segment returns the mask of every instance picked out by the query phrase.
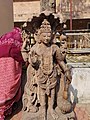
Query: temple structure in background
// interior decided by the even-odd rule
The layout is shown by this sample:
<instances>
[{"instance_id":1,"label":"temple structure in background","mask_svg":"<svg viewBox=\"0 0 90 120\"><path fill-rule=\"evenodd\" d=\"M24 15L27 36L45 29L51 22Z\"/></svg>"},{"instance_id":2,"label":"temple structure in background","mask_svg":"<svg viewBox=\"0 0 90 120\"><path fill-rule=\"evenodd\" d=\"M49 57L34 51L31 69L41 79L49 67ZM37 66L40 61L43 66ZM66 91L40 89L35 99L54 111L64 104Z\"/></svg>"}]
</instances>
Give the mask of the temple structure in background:
<instances>
[{"instance_id":1,"label":"temple structure in background","mask_svg":"<svg viewBox=\"0 0 90 120\"><path fill-rule=\"evenodd\" d=\"M63 15L64 16L66 17L67 21L68 29L70 25L69 22L70 24L69 20L72 20L72 24L71 22L72 26L72 30L81 29L90 29L90 16L89 18L90 14L89 15L90 10L89 7L90 9L90 0L56 0L59 1L57 5L57 12L60 11Z\"/></svg>"},{"instance_id":2,"label":"temple structure in background","mask_svg":"<svg viewBox=\"0 0 90 120\"><path fill-rule=\"evenodd\" d=\"M13 7L14 5L14 21L17 22L22 22L26 21L26 20L34 15L34 16L40 13L40 11L44 10L45 8L45 7L50 10L52 10L52 12L54 12L62 14L62 15L66 21L68 31L70 28L70 23L72 28L72 30L83 29L90 29L90 14L89 16L90 8L89 10L90 4L90 0L14 0Z\"/></svg>"}]
</instances>

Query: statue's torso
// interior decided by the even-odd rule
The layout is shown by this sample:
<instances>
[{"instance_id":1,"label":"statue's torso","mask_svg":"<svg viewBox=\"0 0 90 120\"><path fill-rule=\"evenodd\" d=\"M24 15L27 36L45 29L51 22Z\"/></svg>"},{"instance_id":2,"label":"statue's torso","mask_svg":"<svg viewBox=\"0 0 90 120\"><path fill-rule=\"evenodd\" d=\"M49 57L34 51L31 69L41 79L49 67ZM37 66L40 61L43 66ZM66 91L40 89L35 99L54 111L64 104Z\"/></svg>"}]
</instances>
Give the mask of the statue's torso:
<instances>
[{"instance_id":1,"label":"statue's torso","mask_svg":"<svg viewBox=\"0 0 90 120\"><path fill-rule=\"evenodd\" d=\"M54 50L55 46L50 46L48 47L43 44L39 44L35 45L31 51L33 51L33 49L38 56L38 60L39 58L40 64L38 70L36 70L36 75L38 79L37 79L39 84L42 88L47 89L48 85L50 88L50 89L54 87L55 87L56 83L56 78L57 74L56 69L54 63L54 56L56 51L55 48Z\"/></svg>"},{"instance_id":2,"label":"statue's torso","mask_svg":"<svg viewBox=\"0 0 90 120\"><path fill-rule=\"evenodd\" d=\"M54 55L56 51L54 48L55 48L53 45L48 47L46 45L42 44L38 44L36 45L35 45L33 49L38 56L38 58L40 62L39 70L40 69L41 69L43 73L47 75L51 74L54 69Z\"/></svg>"}]
</instances>

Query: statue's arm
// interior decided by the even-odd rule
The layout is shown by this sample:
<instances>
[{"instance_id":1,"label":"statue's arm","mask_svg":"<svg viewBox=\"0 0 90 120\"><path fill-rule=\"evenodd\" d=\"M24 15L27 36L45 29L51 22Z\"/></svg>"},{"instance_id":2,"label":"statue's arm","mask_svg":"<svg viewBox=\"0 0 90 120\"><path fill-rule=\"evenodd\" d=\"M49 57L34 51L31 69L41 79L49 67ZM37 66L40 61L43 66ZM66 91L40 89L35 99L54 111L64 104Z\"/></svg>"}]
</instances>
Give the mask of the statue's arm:
<instances>
[{"instance_id":1,"label":"statue's arm","mask_svg":"<svg viewBox=\"0 0 90 120\"><path fill-rule=\"evenodd\" d=\"M57 49L56 54L56 58L57 62L64 72L65 75L68 81L68 83L70 83L72 78L71 75L69 67L67 66L63 59L63 57L59 49L58 51Z\"/></svg>"},{"instance_id":2,"label":"statue's arm","mask_svg":"<svg viewBox=\"0 0 90 120\"><path fill-rule=\"evenodd\" d=\"M66 64L63 59L63 57L60 51L58 50L56 53L56 58L57 62L62 69L64 74L66 78L66 80L63 93L63 98L67 100L68 98L68 92L69 84L70 84L72 79L71 75L71 71L70 70Z\"/></svg>"},{"instance_id":3,"label":"statue's arm","mask_svg":"<svg viewBox=\"0 0 90 120\"><path fill-rule=\"evenodd\" d=\"M34 45L31 49L31 51L29 53L29 63L31 63L31 64L34 68L38 68L39 66L39 55L37 53L37 48L36 47L38 46Z\"/></svg>"},{"instance_id":4,"label":"statue's arm","mask_svg":"<svg viewBox=\"0 0 90 120\"><path fill-rule=\"evenodd\" d=\"M38 57L36 53L34 52L36 51L31 51L30 56L31 60L30 58L32 65L35 65L37 63L38 59Z\"/></svg>"},{"instance_id":5,"label":"statue's arm","mask_svg":"<svg viewBox=\"0 0 90 120\"><path fill-rule=\"evenodd\" d=\"M28 53L29 51L25 49L27 43L25 42L27 41L24 41L21 49L21 52L24 62L28 62Z\"/></svg>"},{"instance_id":6,"label":"statue's arm","mask_svg":"<svg viewBox=\"0 0 90 120\"><path fill-rule=\"evenodd\" d=\"M64 62L63 55L61 53L60 49L57 48L55 53L56 55L56 60L57 62L64 72L68 70L68 69L65 63Z\"/></svg>"}]
</instances>

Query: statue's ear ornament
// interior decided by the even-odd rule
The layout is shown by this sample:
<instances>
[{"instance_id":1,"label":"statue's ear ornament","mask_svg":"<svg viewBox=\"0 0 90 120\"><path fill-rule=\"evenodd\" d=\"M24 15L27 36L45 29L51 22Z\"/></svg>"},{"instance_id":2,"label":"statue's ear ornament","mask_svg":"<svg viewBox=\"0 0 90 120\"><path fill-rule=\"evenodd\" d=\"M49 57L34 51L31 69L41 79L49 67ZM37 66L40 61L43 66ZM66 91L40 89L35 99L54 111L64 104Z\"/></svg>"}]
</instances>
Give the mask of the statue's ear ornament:
<instances>
[{"instance_id":1,"label":"statue's ear ornament","mask_svg":"<svg viewBox=\"0 0 90 120\"><path fill-rule=\"evenodd\" d=\"M31 45L35 44L35 41L34 34L31 33L30 37Z\"/></svg>"}]
</instances>

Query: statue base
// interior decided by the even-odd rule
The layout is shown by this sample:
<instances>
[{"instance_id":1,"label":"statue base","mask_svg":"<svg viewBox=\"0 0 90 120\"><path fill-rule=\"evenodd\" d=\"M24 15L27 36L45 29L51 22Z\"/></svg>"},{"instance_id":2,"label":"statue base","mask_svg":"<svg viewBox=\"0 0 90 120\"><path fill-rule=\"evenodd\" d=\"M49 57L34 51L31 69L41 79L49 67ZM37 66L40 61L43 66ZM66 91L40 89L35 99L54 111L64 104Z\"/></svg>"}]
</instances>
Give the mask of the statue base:
<instances>
[{"instance_id":1,"label":"statue base","mask_svg":"<svg viewBox=\"0 0 90 120\"><path fill-rule=\"evenodd\" d=\"M58 107L55 109L55 110L58 115L58 118L56 119L53 118L49 111L47 111L47 116L45 119L43 113L41 111L35 112L37 113L32 113L23 111L23 115L22 113L23 117L22 115L22 120L75 120L75 113L73 111L69 113L65 114L64 115Z\"/></svg>"}]
</instances>

